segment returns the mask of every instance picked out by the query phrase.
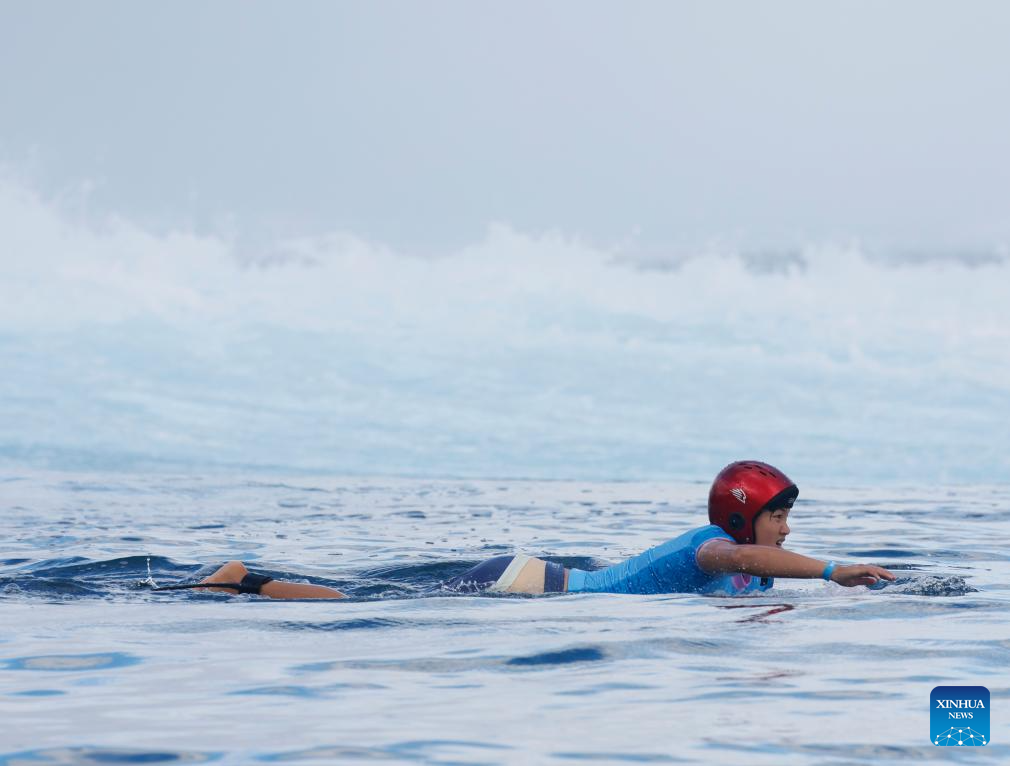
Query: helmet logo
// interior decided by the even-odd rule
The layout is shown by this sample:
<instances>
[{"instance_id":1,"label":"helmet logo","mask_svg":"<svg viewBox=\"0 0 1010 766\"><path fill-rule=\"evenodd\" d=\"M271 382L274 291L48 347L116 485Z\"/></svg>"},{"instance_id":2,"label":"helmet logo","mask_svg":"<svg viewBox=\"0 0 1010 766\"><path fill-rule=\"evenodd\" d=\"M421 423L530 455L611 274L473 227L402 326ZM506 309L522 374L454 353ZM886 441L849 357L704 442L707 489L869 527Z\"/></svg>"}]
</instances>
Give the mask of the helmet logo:
<instances>
[{"instance_id":1,"label":"helmet logo","mask_svg":"<svg viewBox=\"0 0 1010 766\"><path fill-rule=\"evenodd\" d=\"M737 500L743 504L746 504L747 498L745 491L742 488L737 487L730 489L730 492Z\"/></svg>"}]
</instances>

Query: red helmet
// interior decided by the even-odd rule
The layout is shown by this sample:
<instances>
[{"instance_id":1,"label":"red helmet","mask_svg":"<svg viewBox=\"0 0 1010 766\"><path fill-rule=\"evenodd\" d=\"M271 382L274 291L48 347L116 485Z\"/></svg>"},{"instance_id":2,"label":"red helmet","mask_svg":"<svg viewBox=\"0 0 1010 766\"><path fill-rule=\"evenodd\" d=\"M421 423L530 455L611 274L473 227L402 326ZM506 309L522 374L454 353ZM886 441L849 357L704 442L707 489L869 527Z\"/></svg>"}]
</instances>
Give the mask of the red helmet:
<instances>
[{"instance_id":1,"label":"red helmet","mask_svg":"<svg viewBox=\"0 0 1010 766\"><path fill-rule=\"evenodd\" d=\"M710 491L708 505L710 523L720 527L735 539L737 543L754 543L754 520L762 511L783 508L791 508L798 494L798 488L785 474L772 466L758 461L738 461L726 466L715 478Z\"/></svg>"}]
</instances>

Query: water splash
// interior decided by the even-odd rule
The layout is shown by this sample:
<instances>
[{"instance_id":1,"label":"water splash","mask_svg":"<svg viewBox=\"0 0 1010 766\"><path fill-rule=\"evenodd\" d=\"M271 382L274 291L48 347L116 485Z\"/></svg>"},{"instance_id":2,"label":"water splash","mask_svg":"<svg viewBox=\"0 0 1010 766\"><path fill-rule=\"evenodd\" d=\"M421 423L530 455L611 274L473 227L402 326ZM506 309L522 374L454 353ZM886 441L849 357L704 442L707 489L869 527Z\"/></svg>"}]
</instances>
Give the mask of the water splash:
<instances>
[{"instance_id":1,"label":"water splash","mask_svg":"<svg viewBox=\"0 0 1010 766\"><path fill-rule=\"evenodd\" d=\"M934 575L925 575L914 577L900 577L892 583L882 579L869 588L873 590L886 590L891 593L920 596L941 597L962 596L979 591L967 583L962 576L952 575L948 576Z\"/></svg>"},{"instance_id":2,"label":"water splash","mask_svg":"<svg viewBox=\"0 0 1010 766\"><path fill-rule=\"evenodd\" d=\"M153 588L157 588L158 586L157 582L154 580L151 568L151 560L149 555L146 559L147 575L146 579L143 580L139 583L142 585L148 585Z\"/></svg>"}]
</instances>

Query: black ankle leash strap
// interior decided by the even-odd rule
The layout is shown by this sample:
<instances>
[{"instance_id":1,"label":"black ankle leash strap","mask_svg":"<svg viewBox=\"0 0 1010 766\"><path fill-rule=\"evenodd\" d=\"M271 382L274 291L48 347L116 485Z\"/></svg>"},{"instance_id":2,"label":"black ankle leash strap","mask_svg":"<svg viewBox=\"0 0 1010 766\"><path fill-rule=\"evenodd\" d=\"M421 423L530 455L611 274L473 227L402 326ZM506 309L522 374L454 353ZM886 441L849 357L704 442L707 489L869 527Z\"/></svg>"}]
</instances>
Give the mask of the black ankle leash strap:
<instances>
[{"instance_id":1,"label":"black ankle leash strap","mask_svg":"<svg viewBox=\"0 0 1010 766\"><path fill-rule=\"evenodd\" d=\"M274 580L271 576L248 573L243 578L239 584L239 594L260 594L263 585L264 585Z\"/></svg>"},{"instance_id":2,"label":"black ankle leash strap","mask_svg":"<svg viewBox=\"0 0 1010 766\"><path fill-rule=\"evenodd\" d=\"M221 588L237 590L241 594L260 594L262 586L274 580L270 576L248 573L237 583L197 583L160 586L152 589L156 591L170 591L203 588Z\"/></svg>"}]
</instances>

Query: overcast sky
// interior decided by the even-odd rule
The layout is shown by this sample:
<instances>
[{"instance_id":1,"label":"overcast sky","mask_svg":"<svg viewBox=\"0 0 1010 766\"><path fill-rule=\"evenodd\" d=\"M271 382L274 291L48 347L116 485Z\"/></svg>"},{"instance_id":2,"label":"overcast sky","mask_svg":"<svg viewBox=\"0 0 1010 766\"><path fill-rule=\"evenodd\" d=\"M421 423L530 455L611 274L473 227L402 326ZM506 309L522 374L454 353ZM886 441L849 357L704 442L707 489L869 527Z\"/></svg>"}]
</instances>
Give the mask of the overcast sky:
<instances>
[{"instance_id":1,"label":"overcast sky","mask_svg":"<svg viewBox=\"0 0 1010 766\"><path fill-rule=\"evenodd\" d=\"M154 227L234 228L249 242L344 229L413 252L437 252L475 240L495 220L532 232L555 227L605 246L658 254L716 239L757 247L782 247L813 239L850 239L897 248L999 247L1010 241L1010 150L1010 4L998 2L526 2L275 2L0 2L0 164L46 195L89 181L92 213L118 212Z\"/></svg>"}]
</instances>

